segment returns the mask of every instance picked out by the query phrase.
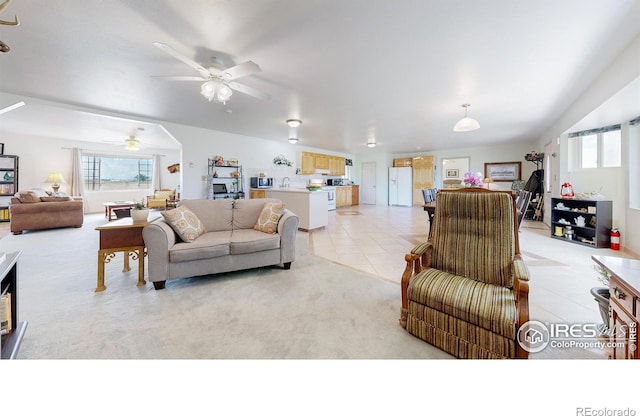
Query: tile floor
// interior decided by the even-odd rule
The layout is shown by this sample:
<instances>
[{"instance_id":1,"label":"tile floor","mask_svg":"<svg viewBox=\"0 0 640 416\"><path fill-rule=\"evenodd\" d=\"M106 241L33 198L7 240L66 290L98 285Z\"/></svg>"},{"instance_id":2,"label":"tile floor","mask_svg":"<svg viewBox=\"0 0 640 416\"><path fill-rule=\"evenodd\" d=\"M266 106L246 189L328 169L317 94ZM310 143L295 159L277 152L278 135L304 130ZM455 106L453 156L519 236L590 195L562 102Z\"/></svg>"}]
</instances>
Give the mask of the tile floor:
<instances>
[{"instance_id":1,"label":"tile floor","mask_svg":"<svg viewBox=\"0 0 640 416\"><path fill-rule=\"evenodd\" d=\"M416 244L426 239L428 231L426 214L421 207L400 207L361 205L352 207L345 207L329 212L329 223L327 227L309 232L310 245L315 255L399 284L405 265L404 256ZM597 305L590 293L591 287L601 286L596 277L591 256L596 255L623 257L633 257L626 252L607 249L597 249L550 238L550 229L541 222L523 221L519 235L521 252L530 272L530 315L532 320L554 323L600 323L601 319Z\"/></svg>"}]
</instances>

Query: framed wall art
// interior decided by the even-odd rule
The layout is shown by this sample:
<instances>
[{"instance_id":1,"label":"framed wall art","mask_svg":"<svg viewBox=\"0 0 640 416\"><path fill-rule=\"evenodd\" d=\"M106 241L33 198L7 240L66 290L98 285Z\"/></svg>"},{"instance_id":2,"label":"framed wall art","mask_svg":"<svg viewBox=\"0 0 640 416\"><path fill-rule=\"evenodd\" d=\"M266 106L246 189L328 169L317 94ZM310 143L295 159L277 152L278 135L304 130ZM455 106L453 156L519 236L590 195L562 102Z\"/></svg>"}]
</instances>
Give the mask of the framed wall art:
<instances>
[{"instance_id":1,"label":"framed wall art","mask_svg":"<svg viewBox=\"0 0 640 416\"><path fill-rule=\"evenodd\" d=\"M459 169L446 169L445 174L445 179L460 179L460 176Z\"/></svg>"},{"instance_id":2,"label":"framed wall art","mask_svg":"<svg viewBox=\"0 0 640 416\"><path fill-rule=\"evenodd\" d=\"M485 163L484 166L485 170L484 174L485 178L490 178L496 182L508 182L517 180L521 180L521 162L507 162Z\"/></svg>"}]
</instances>

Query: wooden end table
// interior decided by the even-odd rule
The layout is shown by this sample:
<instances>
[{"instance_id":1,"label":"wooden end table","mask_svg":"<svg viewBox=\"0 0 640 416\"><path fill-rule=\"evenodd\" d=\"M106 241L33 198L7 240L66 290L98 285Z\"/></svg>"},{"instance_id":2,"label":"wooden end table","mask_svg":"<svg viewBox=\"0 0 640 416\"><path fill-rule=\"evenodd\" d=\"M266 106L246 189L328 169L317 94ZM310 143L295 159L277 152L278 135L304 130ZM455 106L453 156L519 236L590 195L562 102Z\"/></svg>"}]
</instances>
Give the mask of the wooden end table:
<instances>
[{"instance_id":1,"label":"wooden end table","mask_svg":"<svg viewBox=\"0 0 640 416\"><path fill-rule=\"evenodd\" d=\"M125 218L118 220L96 227L100 234L100 243L98 255L98 267L97 286L94 292L100 292L106 290L105 281L105 263L109 263L115 256L117 252L124 252L124 263L123 272L127 272L131 270L129 263L129 256L133 260L138 260L138 279L137 286L143 286L147 283L144 279L144 265L145 247L142 235L142 230L144 226L158 218L158 217L145 221L135 222L130 218Z\"/></svg>"},{"instance_id":2,"label":"wooden end table","mask_svg":"<svg viewBox=\"0 0 640 416\"><path fill-rule=\"evenodd\" d=\"M113 209L127 208L132 209L136 203L132 201L115 201L113 202L107 202L103 204L105 208L105 217L110 221L112 221Z\"/></svg>"}]
</instances>

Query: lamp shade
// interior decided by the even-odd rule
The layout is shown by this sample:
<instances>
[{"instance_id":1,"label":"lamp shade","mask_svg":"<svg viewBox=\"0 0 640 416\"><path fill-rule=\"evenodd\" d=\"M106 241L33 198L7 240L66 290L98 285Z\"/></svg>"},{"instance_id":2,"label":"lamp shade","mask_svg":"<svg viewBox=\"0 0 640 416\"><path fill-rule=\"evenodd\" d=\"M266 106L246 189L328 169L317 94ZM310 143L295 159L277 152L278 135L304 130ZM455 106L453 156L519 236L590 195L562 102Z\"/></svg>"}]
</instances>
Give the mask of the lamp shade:
<instances>
[{"instance_id":1,"label":"lamp shade","mask_svg":"<svg viewBox=\"0 0 640 416\"><path fill-rule=\"evenodd\" d=\"M61 173L57 172L53 172L48 175L48 176L45 181L45 183L54 183L52 184L59 183L66 183Z\"/></svg>"},{"instance_id":2,"label":"lamp shade","mask_svg":"<svg viewBox=\"0 0 640 416\"><path fill-rule=\"evenodd\" d=\"M453 132L466 132L475 130L480 128L479 123L474 119L467 116L467 111L471 104L462 104L461 106L465 109L465 113L464 117L455 124L453 128Z\"/></svg>"},{"instance_id":3,"label":"lamp shade","mask_svg":"<svg viewBox=\"0 0 640 416\"><path fill-rule=\"evenodd\" d=\"M48 175L48 176L45 181L45 183L51 183L53 191L57 194L60 187L60 183L66 183L61 173L57 172L53 172Z\"/></svg>"},{"instance_id":4,"label":"lamp shade","mask_svg":"<svg viewBox=\"0 0 640 416\"><path fill-rule=\"evenodd\" d=\"M475 119L467 117L464 117L464 118L458 121L455 125L453 129L453 131L458 132L463 132L472 131L480 128L479 124Z\"/></svg>"}]
</instances>

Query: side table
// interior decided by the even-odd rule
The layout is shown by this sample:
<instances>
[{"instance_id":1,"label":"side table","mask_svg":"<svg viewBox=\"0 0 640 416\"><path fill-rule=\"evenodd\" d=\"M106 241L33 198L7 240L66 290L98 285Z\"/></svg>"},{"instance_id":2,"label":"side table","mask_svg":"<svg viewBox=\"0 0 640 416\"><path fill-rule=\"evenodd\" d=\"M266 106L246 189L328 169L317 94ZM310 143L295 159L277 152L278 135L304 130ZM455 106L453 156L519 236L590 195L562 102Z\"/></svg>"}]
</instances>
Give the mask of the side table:
<instances>
[{"instance_id":1,"label":"side table","mask_svg":"<svg viewBox=\"0 0 640 416\"><path fill-rule=\"evenodd\" d=\"M98 256L98 265L97 286L94 292L100 292L106 290L105 281L105 263L109 263L115 256L117 252L124 252L124 263L123 272L130 272L129 257L133 260L138 260L138 279L137 286L143 286L147 283L144 279L144 262L145 250L144 241L142 235L142 230L144 226L158 218L158 217L145 221L134 222L131 218L125 218L107 223L101 226L96 227L100 234L100 242Z\"/></svg>"}]
</instances>

